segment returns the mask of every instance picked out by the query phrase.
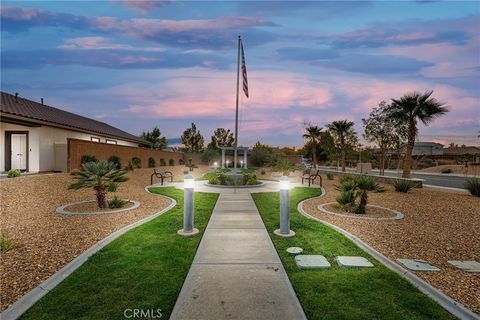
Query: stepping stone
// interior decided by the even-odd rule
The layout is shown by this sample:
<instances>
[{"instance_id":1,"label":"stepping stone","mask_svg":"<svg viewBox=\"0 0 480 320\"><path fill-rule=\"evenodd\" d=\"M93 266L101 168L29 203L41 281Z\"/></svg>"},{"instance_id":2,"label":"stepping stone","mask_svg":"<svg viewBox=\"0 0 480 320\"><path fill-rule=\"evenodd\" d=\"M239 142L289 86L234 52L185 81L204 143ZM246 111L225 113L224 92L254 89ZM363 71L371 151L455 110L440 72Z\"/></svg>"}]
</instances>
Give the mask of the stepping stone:
<instances>
[{"instance_id":1,"label":"stepping stone","mask_svg":"<svg viewBox=\"0 0 480 320\"><path fill-rule=\"evenodd\" d=\"M294 255L301 254L303 251L303 249L299 247L290 247L286 249L287 253Z\"/></svg>"},{"instance_id":2,"label":"stepping stone","mask_svg":"<svg viewBox=\"0 0 480 320\"><path fill-rule=\"evenodd\" d=\"M296 264L299 269L319 269L330 268L331 266L330 264L324 256L320 255L297 255L296 257L295 255L295 260Z\"/></svg>"},{"instance_id":3,"label":"stepping stone","mask_svg":"<svg viewBox=\"0 0 480 320\"><path fill-rule=\"evenodd\" d=\"M396 259L396 261L400 263L406 267L407 268L414 271L429 271L436 272L440 271L440 269L430 264L423 260L403 259Z\"/></svg>"},{"instance_id":4,"label":"stepping stone","mask_svg":"<svg viewBox=\"0 0 480 320\"><path fill-rule=\"evenodd\" d=\"M356 256L337 256L335 259L340 267L347 268L372 268L375 266L370 262L366 259L367 258Z\"/></svg>"},{"instance_id":5,"label":"stepping stone","mask_svg":"<svg viewBox=\"0 0 480 320\"><path fill-rule=\"evenodd\" d=\"M464 270L468 272L473 272L477 273L480 272L480 263L476 261L459 261L453 260L455 261L446 261L450 264L460 269Z\"/></svg>"}]
</instances>

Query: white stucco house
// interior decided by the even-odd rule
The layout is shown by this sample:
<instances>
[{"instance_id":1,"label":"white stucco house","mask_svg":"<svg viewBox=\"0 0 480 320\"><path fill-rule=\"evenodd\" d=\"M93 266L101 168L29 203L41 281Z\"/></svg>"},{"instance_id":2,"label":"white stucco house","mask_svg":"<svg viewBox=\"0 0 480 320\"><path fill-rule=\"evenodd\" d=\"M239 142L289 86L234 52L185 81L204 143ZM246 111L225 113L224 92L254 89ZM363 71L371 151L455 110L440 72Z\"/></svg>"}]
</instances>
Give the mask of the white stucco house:
<instances>
[{"instance_id":1,"label":"white stucco house","mask_svg":"<svg viewBox=\"0 0 480 320\"><path fill-rule=\"evenodd\" d=\"M5 172L11 169L19 169L26 172L61 171L66 171L67 161L67 138L86 140L96 142L138 147L143 146L149 146L149 142L105 123L49 106L43 104L43 101L37 102L23 98L19 96L1 92L0 135L0 172Z\"/></svg>"},{"instance_id":2,"label":"white stucco house","mask_svg":"<svg viewBox=\"0 0 480 320\"><path fill-rule=\"evenodd\" d=\"M443 145L439 143L433 142L415 142L414 147L412 151L412 155L415 156L428 156L443 155Z\"/></svg>"}]
</instances>

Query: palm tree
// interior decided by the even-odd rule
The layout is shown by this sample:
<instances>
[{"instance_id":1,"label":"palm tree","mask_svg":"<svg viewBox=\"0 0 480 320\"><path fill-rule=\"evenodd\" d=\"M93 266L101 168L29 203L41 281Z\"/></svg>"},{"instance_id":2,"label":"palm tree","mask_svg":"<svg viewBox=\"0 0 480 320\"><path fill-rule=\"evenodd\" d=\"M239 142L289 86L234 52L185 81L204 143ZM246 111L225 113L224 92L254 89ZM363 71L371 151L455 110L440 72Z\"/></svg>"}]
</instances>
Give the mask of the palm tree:
<instances>
[{"instance_id":1,"label":"palm tree","mask_svg":"<svg viewBox=\"0 0 480 320\"><path fill-rule=\"evenodd\" d=\"M410 174L412 157L412 153L414 146L416 136L418 132L417 121L420 120L424 125L428 125L436 118L447 113L449 110L444 104L432 97L433 91L428 91L423 94L418 92L408 93L399 99L392 99L392 103L388 111L389 116L393 119L407 124L408 128L407 139L407 146L404 161L404 165L402 177L406 178L410 178Z\"/></svg>"},{"instance_id":2,"label":"palm tree","mask_svg":"<svg viewBox=\"0 0 480 320\"><path fill-rule=\"evenodd\" d=\"M363 175L355 178L355 183L357 191L356 196L360 198L359 204L355 210L355 213L361 214L365 214L366 207L368 200L368 191L381 192L385 189L378 184L377 184L373 178L369 176Z\"/></svg>"},{"instance_id":3,"label":"palm tree","mask_svg":"<svg viewBox=\"0 0 480 320\"><path fill-rule=\"evenodd\" d=\"M313 154L312 159L313 163L313 167L316 168L317 161L316 156L317 156L316 151L317 145L319 142L322 129L321 127L315 126L310 125L310 126L306 128L306 132L307 133L303 134L303 138L308 139L312 146L312 152Z\"/></svg>"},{"instance_id":4,"label":"palm tree","mask_svg":"<svg viewBox=\"0 0 480 320\"><path fill-rule=\"evenodd\" d=\"M97 203L99 208L107 208L106 196L108 188L111 184L114 184L127 181L129 179L125 175L127 171L118 169L116 163L104 161L99 161L97 162L89 162L82 164L81 170L72 172L73 178L76 182L72 183L69 187L69 189L93 188L95 190Z\"/></svg>"},{"instance_id":5,"label":"palm tree","mask_svg":"<svg viewBox=\"0 0 480 320\"><path fill-rule=\"evenodd\" d=\"M327 127L331 133L335 138L336 142L339 146L341 153L342 168L342 172L346 172L346 161L345 157L346 151L346 145L347 139L356 135L355 131L353 130L354 122L346 120L341 120L339 121L334 121L330 124L327 125Z\"/></svg>"}]
</instances>

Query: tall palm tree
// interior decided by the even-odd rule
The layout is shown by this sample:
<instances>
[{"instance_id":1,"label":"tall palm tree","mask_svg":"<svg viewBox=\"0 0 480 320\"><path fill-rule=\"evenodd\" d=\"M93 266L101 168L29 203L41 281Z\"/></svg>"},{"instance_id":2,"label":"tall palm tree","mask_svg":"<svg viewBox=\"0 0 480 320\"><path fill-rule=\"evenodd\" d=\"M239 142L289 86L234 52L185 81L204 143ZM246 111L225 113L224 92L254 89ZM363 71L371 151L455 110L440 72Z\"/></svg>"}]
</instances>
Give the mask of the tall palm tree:
<instances>
[{"instance_id":1,"label":"tall palm tree","mask_svg":"<svg viewBox=\"0 0 480 320\"><path fill-rule=\"evenodd\" d=\"M312 146L312 154L313 152L312 159L314 168L316 168L317 162L316 156L317 156L316 152L317 146L319 142L322 130L322 128L317 126L313 126L311 125L306 128L306 132L307 133L303 134L303 138L307 139L311 144Z\"/></svg>"},{"instance_id":2,"label":"tall palm tree","mask_svg":"<svg viewBox=\"0 0 480 320\"><path fill-rule=\"evenodd\" d=\"M75 182L70 185L69 189L93 188L95 190L97 202L99 208L107 208L106 196L109 185L129 180L125 177L126 171L117 168L117 164L113 162L101 161L97 162L89 162L82 164L81 170L72 172Z\"/></svg>"},{"instance_id":3,"label":"tall palm tree","mask_svg":"<svg viewBox=\"0 0 480 320\"><path fill-rule=\"evenodd\" d=\"M432 97L433 91L427 91L422 94L418 92L408 93L399 99L392 99L392 103L388 111L389 117L407 124L408 128L407 139L407 147L404 161L404 165L402 177L409 178L410 174L412 158L412 153L414 146L416 136L418 132L417 123L419 119L424 125L428 125L436 118L447 113L449 110L444 104Z\"/></svg>"},{"instance_id":4,"label":"tall palm tree","mask_svg":"<svg viewBox=\"0 0 480 320\"><path fill-rule=\"evenodd\" d=\"M337 121L334 121L330 124L326 125L331 134L335 137L336 143L339 147L341 152L342 172L346 172L346 153L347 139L356 135L355 131L353 130L354 122L346 120L341 120Z\"/></svg>"}]
</instances>

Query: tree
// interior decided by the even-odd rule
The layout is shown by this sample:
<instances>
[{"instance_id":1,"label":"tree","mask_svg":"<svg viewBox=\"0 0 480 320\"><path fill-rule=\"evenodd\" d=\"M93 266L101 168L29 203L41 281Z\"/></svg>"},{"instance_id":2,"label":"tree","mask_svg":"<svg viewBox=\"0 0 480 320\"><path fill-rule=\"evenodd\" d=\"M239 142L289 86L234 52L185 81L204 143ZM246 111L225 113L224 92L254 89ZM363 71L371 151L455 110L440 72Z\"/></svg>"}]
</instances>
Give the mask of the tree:
<instances>
[{"instance_id":1,"label":"tree","mask_svg":"<svg viewBox=\"0 0 480 320\"><path fill-rule=\"evenodd\" d=\"M203 152L201 158L202 161L209 164L210 165L212 161L216 159L219 155L218 150L213 149L209 148L206 148Z\"/></svg>"},{"instance_id":2,"label":"tree","mask_svg":"<svg viewBox=\"0 0 480 320\"><path fill-rule=\"evenodd\" d=\"M224 128L217 128L214 132L213 136L211 137L211 141L208 146L208 148L217 150L221 148L222 147L232 147L234 144L235 139L234 138L233 134L230 130L230 129L225 130Z\"/></svg>"},{"instance_id":3,"label":"tree","mask_svg":"<svg viewBox=\"0 0 480 320\"><path fill-rule=\"evenodd\" d=\"M76 182L72 183L69 187L69 189L93 188L96 193L97 204L99 208L107 208L106 196L109 186L129 180L125 177L126 171L117 168L117 164L113 162L101 161L97 162L89 162L82 164L81 170L72 172L73 178Z\"/></svg>"},{"instance_id":4,"label":"tree","mask_svg":"<svg viewBox=\"0 0 480 320\"><path fill-rule=\"evenodd\" d=\"M377 107L373 109L368 118L362 120L364 127L364 138L369 142L375 143L380 150L380 164L379 162L380 175L384 175L385 162L387 151L395 149L400 145L404 145L407 137L407 128L405 124L394 119L388 116L388 109L391 107L383 100Z\"/></svg>"},{"instance_id":5,"label":"tree","mask_svg":"<svg viewBox=\"0 0 480 320\"><path fill-rule=\"evenodd\" d=\"M310 143L312 147L312 157L313 167L316 168L317 162L317 156L316 151L319 141L322 128L315 126L310 125L306 128L306 132L307 133L303 134L303 138L307 139Z\"/></svg>"},{"instance_id":6,"label":"tree","mask_svg":"<svg viewBox=\"0 0 480 320\"><path fill-rule=\"evenodd\" d=\"M162 136L160 131L158 127L155 127L152 131L142 132L141 137L141 138L152 143L152 148L157 150L161 150L167 147L167 141L166 137Z\"/></svg>"},{"instance_id":7,"label":"tree","mask_svg":"<svg viewBox=\"0 0 480 320\"><path fill-rule=\"evenodd\" d=\"M183 133L181 137L182 142L185 146L187 152L199 152L203 149L204 143L204 139L199 130L198 132L196 126L193 122L190 127L192 128L187 128Z\"/></svg>"},{"instance_id":8,"label":"tree","mask_svg":"<svg viewBox=\"0 0 480 320\"><path fill-rule=\"evenodd\" d=\"M336 146L340 151L340 156L342 163L342 172L346 172L346 147L354 147L358 143L358 139L355 132L353 127L354 123L350 121L346 120L341 120L337 121L334 121L326 126L332 136Z\"/></svg>"},{"instance_id":9,"label":"tree","mask_svg":"<svg viewBox=\"0 0 480 320\"><path fill-rule=\"evenodd\" d=\"M359 203L355 211L356 213L361 214L366 214L366 209L368 198L368 192L371 191L376 192L380 192L384 191L383 187L376 183L374 179L369 176L363 175L362 176L358 176L355 180L357 191L356 196L360 198Z\"/></svg>"},{"instance_id":10,"label":"tree","mask_svg":"<svg viewBox=\"0 0 480 320\"><path fill-rule=\"evenodd\" d=\"M424 125L428 125L435 119L445 114L449 111L445 105L432 97L433 91L428 91L422 94L418 92L408 93L398 99L392 99L392 102L387 112L389 117L407 126L407 146L404 160L404 164L402 177L409 178L410 174L412 158L412 153L418 131L417 123L419 119Z\"/></svg>"},{"instance_id":11,"label":"tree","mask_svg":"<svg viewBox=\"0 0 480 320\"><path fill-rule=\"evenodd\" d=\"M266 165L271 165L277 162L278 156L273 150L271 146L263 144L258 141L256 141L258 142L254 145L250 154L250 162L255 166L262 167Z\"/></svg>"}]
</instances>

